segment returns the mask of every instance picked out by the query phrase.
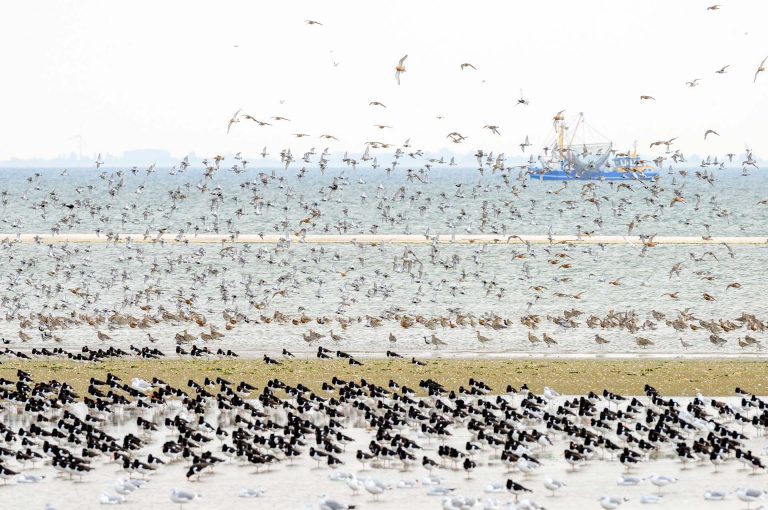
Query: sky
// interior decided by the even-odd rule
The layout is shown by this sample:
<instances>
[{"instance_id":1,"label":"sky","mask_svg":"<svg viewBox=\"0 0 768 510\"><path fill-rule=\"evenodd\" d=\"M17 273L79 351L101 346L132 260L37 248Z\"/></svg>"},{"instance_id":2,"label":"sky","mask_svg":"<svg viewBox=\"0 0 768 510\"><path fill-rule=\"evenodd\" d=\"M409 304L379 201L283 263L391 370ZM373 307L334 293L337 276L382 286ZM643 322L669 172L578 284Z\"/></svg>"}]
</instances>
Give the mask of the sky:
<instances>
[{"instance_id":1,"label":"sky","mask_svg":"<svg viewBox=\"0 0 768 510\"><path fill-rule=\"evenodd\" d=\"M0 37L4 69L0 100L0 159L50 158L75 152L117 154L136 149L161 149L179 157L191 152L201 155L239 152L256 155L266 144L272 153L289 146L296 154L311 147L361 151L366 140L400 144L410 137L413 148L473 152L479 148L515 155L527 135L535 149L551 139L553 114L562 109L569 118L583 112L588 123L620 149L636 141L644 156L657 156L664 148L648 149L651 141L678 137L673 146L690 153L719 155L751 148L758 154L767 154L768 71L752 81L757 67L768 54L768 1L731 0L712 12L707 1L596 1L548 0L526 1L301 1L279 2L174 0L118 2L102 0L33 0L7 5ZM273 125L260 127L244 118L227 133L227 123L237 109ZM394 66L407 53L406 69L397 85ZM445 135L456 130L468 139L455 145ZM499 126L500 137L482 127L489 124ZM516 107L521 90L530 104ZM720 136L703 137L706 129L714 129ZM320 139L321 134L332 134L340 141ZM687 87L686 82L698 78L698 87ZM289 118L291 122L271 120L275 115ZM461 63L471 63L476 69L460 69ZM639 95L652 95L656 100L640 100ZM293 133L306 133L311 136L297 139ZM368 105L379 100L386 108ZM729 64L725 74L714 72ZM323 24L307 25L307 18Z\"/></svg>"}]
</instances>

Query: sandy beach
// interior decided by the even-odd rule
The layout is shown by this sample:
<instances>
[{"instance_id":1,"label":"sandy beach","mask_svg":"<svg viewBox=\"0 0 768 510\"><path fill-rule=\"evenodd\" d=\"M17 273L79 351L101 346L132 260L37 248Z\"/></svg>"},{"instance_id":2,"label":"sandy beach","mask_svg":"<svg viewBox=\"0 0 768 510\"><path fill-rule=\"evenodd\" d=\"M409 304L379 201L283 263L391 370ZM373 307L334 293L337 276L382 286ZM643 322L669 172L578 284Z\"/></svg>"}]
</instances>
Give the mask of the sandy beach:
<instances>
[{"instance_id":1,"label":"sandy beach","mask_svg":"<svg viewBox=\"0 0 768 510\"><path fill-rule=\"evenodd\" d=\"M565 394L582 394L591 391L600 392L607 387L618 393L641 394L645 384L650 384L666 395L692 396L699 392L714 396L730 396L738 386L758 394L768 393L768 361L758 360L749 361L713 359L685 360L638 359L577 359L565 360L543 359L487 359L477 360L457 359L429 360L424 368L413 366L408 360L394 361L366 358L362 367L351 367L345 362L334 360L302 360L284 361L281 366L267 365L260 359L199 361L179 360L122 360L88 364L52 360L23 362L5 361L0 365L0 378L13 379L20 368L41 380L57 379L68 382L79 392L84 392L91 377L103 378L108 371L124 379L157 377L173 385L185 386L188 380L221 377L230 380L243 380L262 388L267 380L278 378L290 384L301 383L317 391L335 375L342 378L360 378L386 386L390 378L417 389L420 380L431 378L443 382L447 388L457 390L472 377L484 381L497 393L504 393L507 385L518 386L526 382L533 391L541 392L544 386L550 386Z\"/></svg>"}]
</instances>

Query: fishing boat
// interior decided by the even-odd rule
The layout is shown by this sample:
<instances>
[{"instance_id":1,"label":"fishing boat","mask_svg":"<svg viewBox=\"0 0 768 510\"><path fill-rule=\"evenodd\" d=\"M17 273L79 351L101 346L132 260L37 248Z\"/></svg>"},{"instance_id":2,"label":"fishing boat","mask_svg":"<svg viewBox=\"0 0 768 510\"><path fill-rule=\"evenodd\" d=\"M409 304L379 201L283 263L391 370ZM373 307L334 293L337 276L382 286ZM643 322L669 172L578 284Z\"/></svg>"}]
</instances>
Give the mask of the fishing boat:
<instances>
[{"instance_id":1,"label":"fishing boat","mask_svg":"<svg viewBox=\"0 0 768 510\"><path fill-rule=\"evenodd\" d=\"M538 157L540 166L529 168L528 172L531 179L546 180L652 180L658 176L658 172L646 161L640 158L635 147L629 152L616 152L611 141L598 142L586 141L585 134L596 131L586 124L583 113L579 114L572 127L567 124L561 112L553 118L554 136L544 147L544 155Z\"/></svg>"}]
</instances>

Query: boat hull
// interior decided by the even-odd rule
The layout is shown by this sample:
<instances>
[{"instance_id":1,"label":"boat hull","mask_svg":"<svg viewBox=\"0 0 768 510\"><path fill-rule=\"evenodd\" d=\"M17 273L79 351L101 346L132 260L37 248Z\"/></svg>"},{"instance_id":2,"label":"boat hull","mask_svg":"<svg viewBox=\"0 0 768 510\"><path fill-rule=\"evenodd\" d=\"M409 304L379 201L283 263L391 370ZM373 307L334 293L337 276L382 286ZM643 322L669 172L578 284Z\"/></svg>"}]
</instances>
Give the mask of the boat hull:
<instances>
[{"instance_id":1,"label":"boat hull","mask_svg":"<svg viewBox=\"0 0 768 510\"><path fill-rule=\"evenodd\" d=\"M584 180L617 181L652 180L659 175L657 172L645 172L641 173L633 172L617 172L611 171L591 172L580 174L573 172L567 172L560 170L555 170L544 172L534 170L529 173L530 179L534 180L555 181Z\"/></svg>"}]
</instances>

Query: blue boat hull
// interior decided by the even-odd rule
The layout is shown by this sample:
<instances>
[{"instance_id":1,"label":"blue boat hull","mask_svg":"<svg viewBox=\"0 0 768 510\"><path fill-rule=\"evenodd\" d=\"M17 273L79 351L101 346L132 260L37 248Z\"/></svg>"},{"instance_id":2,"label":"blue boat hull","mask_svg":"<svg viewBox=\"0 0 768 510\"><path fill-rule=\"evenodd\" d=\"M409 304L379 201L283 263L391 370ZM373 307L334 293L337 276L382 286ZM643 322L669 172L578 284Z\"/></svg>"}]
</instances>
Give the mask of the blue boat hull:
<instances>
[{"instance_id":1,"label":"blue boat hull","mask_svg":"<svg viewBox=\"0 0 768 510\"><path fill-rule=\"evenodd\" d=\"M640 180L652 180L659 175L657 172L645 172L641 173L605 171L597 172L589 172L578 175L576 172L567 172L560 170L555 170L544 172L537 170L533 170L529 175L532 180L556 181L575 180L627 181Z\"/></svg>"}]
</instances>

